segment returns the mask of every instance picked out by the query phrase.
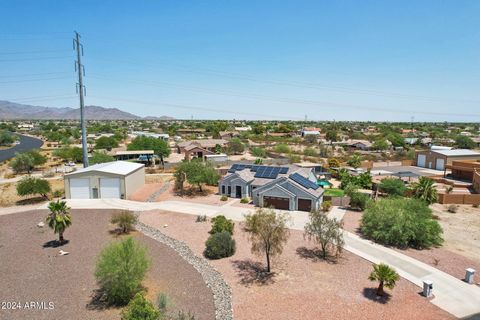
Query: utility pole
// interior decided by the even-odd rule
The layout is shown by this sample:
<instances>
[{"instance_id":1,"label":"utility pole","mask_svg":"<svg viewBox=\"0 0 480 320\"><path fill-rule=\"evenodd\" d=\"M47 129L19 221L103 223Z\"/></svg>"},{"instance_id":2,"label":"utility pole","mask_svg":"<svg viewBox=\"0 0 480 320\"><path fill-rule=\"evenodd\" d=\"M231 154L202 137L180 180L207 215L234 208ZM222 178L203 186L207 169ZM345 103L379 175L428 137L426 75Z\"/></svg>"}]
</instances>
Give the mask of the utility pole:
<instances>
[{"instance_id":1,"label":"utility pole","mask_svg":"<svg viewBox=\"0 0 480 320\"><path fill-rule=\"evenodd\" d=\"M78 82L76 87L79 94L80 104L80 118L81 126L82 142L83 160L83 164L84 168L88 166L88 158L87 139L85 119L84 96L86 92L85 88L83 84L83 76L85 75L85 71L84 67L81 63L81 56L83 56L83 46L80 42L80 37L79 33L75 31L75 38L73 41L74 51L76 48L77 55L77 59L75 63L75 69L78 74Z\"/></svg>"}]
</instances>

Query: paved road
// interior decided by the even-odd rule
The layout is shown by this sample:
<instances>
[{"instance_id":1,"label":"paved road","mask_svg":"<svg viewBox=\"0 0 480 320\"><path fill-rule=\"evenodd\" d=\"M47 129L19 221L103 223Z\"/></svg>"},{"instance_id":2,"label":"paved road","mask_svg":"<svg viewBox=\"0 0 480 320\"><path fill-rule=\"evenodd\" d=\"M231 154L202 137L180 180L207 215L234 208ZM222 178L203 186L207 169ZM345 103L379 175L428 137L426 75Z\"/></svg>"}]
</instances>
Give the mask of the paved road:
<instances>
[{"instance_id":1,"label":"paved road","mask_svg":"<svg viewBox=\"0 0 480 320\"><path fill-rule=\"evenodd\" d=\"M373 263L384 262L395 268L402 277L421 287L423 280L433 280L435 298L430 302L459 318L476 314L480 314L480 287L468 284L431 266L395 251L361 238L345 230L345 249ZM83 200L68 200L68 205L73 208L84 209L116 208L136 211L163 210L195 215L205 214L209 217L222 214L231 219L238 221L243 220L245 214L249 213L253 209L233 206L231 205L238 200L233 200L222 206L195 203L186 201L167 201L150 203L113 199ZM289 212L291 217L290 229L303 230L305 224L308 220L308 213L304 212L293 211ZM344 210L335 206L329 216L339 219L343 218ZM41 208L45 208L44 204Z\"/></svg>"},{"instance_id":2,"label":"paved road","mask_svg":"<svg viewBox=\"0 0 480 320\"><path fill-rule=\"evenodd\" d=\"M24 135L18 134L17 134L20 138L20 143L9 149L1 150L0 151L0 162L1 162L5 161L14 157L16 152L20 153L40 148L43 144L43 141L39 139Z\"/></svg>"}]
</instances>

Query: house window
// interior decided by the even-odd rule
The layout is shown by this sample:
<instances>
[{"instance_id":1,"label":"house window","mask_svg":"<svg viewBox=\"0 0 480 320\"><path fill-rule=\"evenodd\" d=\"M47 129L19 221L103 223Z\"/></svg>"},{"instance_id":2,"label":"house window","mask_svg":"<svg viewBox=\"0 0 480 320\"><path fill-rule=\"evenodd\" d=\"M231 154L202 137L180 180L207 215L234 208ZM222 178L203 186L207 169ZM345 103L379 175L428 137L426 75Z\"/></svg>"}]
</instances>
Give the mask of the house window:
<instances>
[{"instance_id":1,"label":"house window","mask_svg":"<svg viewBox=\"0 0 480 320\"><path fill-rule=\"evenodd\" d=\"M231 193L231 186L228 186L228 195L232 194Z\"/></svg>"},{"instance_id":2,"label":"house window","mask_svg":"<svg viewBox=\"0 0 480 320\"><path fill-rule=\"evenodd\" d=\"M225 194L225 185L222 185L222 194Z\"/></svg>"}]
</instances>

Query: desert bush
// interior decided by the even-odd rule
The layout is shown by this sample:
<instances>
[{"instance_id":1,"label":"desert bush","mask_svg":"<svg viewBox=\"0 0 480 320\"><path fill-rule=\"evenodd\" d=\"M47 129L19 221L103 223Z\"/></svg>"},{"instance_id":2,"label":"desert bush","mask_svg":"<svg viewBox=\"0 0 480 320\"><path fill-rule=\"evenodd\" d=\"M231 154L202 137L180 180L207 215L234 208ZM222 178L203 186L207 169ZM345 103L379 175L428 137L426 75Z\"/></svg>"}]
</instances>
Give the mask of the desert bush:
<instances>
[{"instance_id":1,"label":"desert bush","mask_svg":"<svg viewBox=\"0 0 480 320\"><path fill-rule=\"evenodd\" d=\"M257 147L253 147L251 150L252 155L256 157L263 158L267 157L266 156L266 150L263 148Z\"/></svg>"},{"instance_id":2,"label":"desert bush","mask_svg":"<svg viewBox=\"0 0 480 320\"><path fill-rule=\"evenodd\" d=\"M236 247L235 244L235 240L231 236L231 234L227 231L220 232L214 233L210 235L205 244L206 247L204 251L204 256L210 259L218 259L227 257L232 256L235 252Z\"/></svg>"},{"instance_id":3,"label":"desert bush","mask_svg":"<svg viewBox=\"0 0 480 320\"><path fill-rule=\"evenodd\" d=\"M171 318L173 319L170 320L195 320L194 314L193 316L189 311L188 313L182 310L183 311L179 311L177 315Z\"/></svg>"},{"instance_id":4,"label":"desert bush","mask_svg":"<svg viewBox=\"0 0 480 320\"><path fill-rule=\"evenodd\" d=\"M142 293L137 293L133 299L129 302L126 308L122 311L121 316L121 320L158 320L161 315L160 311L156 310L152 303L145 298Z\"/></svg>"},{"instance_id":5,"label":"desert bush","mask_svg":"<svg viewBox=\"0 0 480 320\"><path fill-rule=\"evenodd\" d=\"M52 196L56 198L60 198L64 196L64 191L60 189L56 189L58 190L54 190L52 193Z\"/></svg>"},{"instance_id":6,"label":"desert bush","mask_svg":"<svg viewBox=\"0 0 480 320\"><path fill-rule=\"evenodd\" d=\"M370 200L370 196L368 194L356 191L354 192L349 193L350 201L350 206L352 209L361 210L361 211L365 210L365 209L367 205Z\"/></svg>"},{"instance_id":7,"label":"desert bush","mask_svg":"<svg viewBox=\"0 0 480 320\"><path fill-rule=\"evenodd\" d=\"M197 215L196 220L197 224L199 222L206 222L207 220L207 216L205 215Z\"/></svg>"},{"instance_id":8,"label":"desert bush","mask_svg":"<svg viewBox=\"0 0 480 320\"><path fill-rule=\"evenodd\" d=\"M166 310L169 303L169 300L168 295L162 292L158 294L157 299L157 305L158 309L162 311L163 313Z\"/></svg>"},{"instance_id":9,"label":"desert bush","mask_svg":"<svg viewBox=\"0 0 480 320\"><path fill-rule=\"evenodd\" d=\"M220 199L222 201L227 201L228 200L228 196L226 195L222 195Z\"/></svg>"},{"instance_id":10,"label":"desert bush","mask_svg":"<svg viewBox=\"0 0 480 320\"><path fill-rule=\"evenodd\" d=\"M245 204L248 203L250 202L248 201L250 201L248 197L245 197L241 199L240 202L241 203Z\"/></svg>"},{"instance_id":11,"label":"desert bush","mask_svg":"<svg viewBox=\"0 0 480 320\"><path fill-rule=\"evenodd\" d=\"M391 196L404 196L406 189L406 187L404 183L401 179L393 178L385 178L380 182L379 187L379 191L386 193Z\"/></svg>"},{"instance_id":12,"label":"desert bush","mask_svg":"<svg viewBox=\"0 0 480 320\"><path fill-rule=\"evenodd\" d=\"M54 177L55 173L52 171L45 171L42 173L42 177L47 178L49 178Z\"/></svg>"},{"instance_id":13,"label":"desert bush","mask_svg":"<svg viewBox=\"0 0 480 320\"><path fill-rule=\"evenodd\" d=\"M440 245L443 241L441 236L442 229L438 222L434 219L431 210L424 201L406 198L386 198L378 201L369 203L361 220L361 230L364 235L380 243L390 245L397 246L402 248L411 247L421 249Z\"/></svg>"},{"instance_id":14,"label":"desert bush","mask_svg":"<svg viewBox=\"0 0 480 320\"><path fill-rule=\"evenodd\" d=\"M110 221L112 224L116 224L122 232L123 233L127 233L134 230L134 225L136 224L137 220L137 216L134 214L128 211L121 211L123 212L115 213L113 214Z\"/></svg>"},{"instance_id":15,"label":"desert bush","mask_svg":"<svg viewBox=\"0 0 480 320\"><path fill-rule=\"evenodd\" d=\"M324 201L321 205L322 211L325 212L329 212L332 206L332 202L328 200L326 201Z\"/></svg>"},{"instance_id":16,"label":"desert bush","mask_svg":"<svg viewBox=\"0 0 480 320\"><path fill-rule=\"evenodd\" d=\"M452 213L456 213L458 211L458 207L460 206L454 204L450 204L452 205L449 205L447 211L448 209L448 212Z\"/></svg>"},{"instance_id":17,"label":"desert bush","mask_svg":"<svg viewBox=\"0 0 480 320\"><path fill-rule=\"evenodd\" d=\"M335 252L336 257L341 254L344 243L343 232L342 230L343 222L338 221L334 218L331 219L324 213L316 211L309 214L310 221L305 226L305 234L308 239L313 240L320 245L323 259L326 259L328 252Z\"/></svg>"},{"instance_id":18,"label":"desert bush","mask_svg":"<svg viewBox=\"0 0 480 320\"><path fill-rule=\"evenodd\" d=\"M96 264L95 276L99 285L105 294L109 303L117 305L126 305L136 293L140 292L141 288L141 283L150 264L145 248L140 245L130 237L107 245L101 252Z\"/></svg>"},{"instance_id":19,"label":"desert bush","mask_svg":"<svg viewBox=\"0 0 480 320\"><path fill-rule=\"evenodd\" d=\"M51 192L51 187L49 181L47 180L30 176L24 176L17 184L16 188L18 196L23 196L39 194L43 197L47 199L47 195Z\"/></svg>"},{"instance_id":20,"label":"desert bush","mask_svg":"<svg viewBox=\"0 0 480 320\"><path fill-rule=\"evenodd\" d=\"M233 235L234 225L233 221L231 219L227 219L225 216L221 215L214 217L211 219L212 223L212 229L208 232L211 234L219 233L225 231L226 231L232 235Z\"/></svg>"}]
</instances>

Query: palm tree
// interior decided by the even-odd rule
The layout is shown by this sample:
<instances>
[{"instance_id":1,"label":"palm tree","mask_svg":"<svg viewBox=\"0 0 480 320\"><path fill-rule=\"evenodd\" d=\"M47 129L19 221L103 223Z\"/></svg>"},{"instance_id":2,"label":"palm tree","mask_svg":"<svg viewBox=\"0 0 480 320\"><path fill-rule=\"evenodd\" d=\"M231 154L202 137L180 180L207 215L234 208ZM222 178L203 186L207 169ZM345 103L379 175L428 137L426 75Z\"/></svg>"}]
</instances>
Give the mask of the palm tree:
<instances>
[{"instance_id":1,"label":"palm tree","mask_svg":"<svg viewBox=\"0 0 480 320\"><path fill-rule=\"evenodd\" d=\"M379 297L384 295L384 286L390 289L393 289L396 283L399 279L399 275L394 269L389 266L385 264L381 263L382 264L374 264L373 267L374 270L370 273L369 280L374 281L379 281L379 286L376 293Z\"/></svg>"},{"instance_id":2,"label":"palm tree","mask_svg":"<svg viewBox=\"0 0 480 320\"><path fill-rule=\"evenodd\" d=\"M69 212L70 208L67 206L65 201L56 200L58 201L53 201L49 203L48 208L50 211L49 215L46 217L46 221L49 227L54 230L54 233L59 233L59 241L62 245L64 242L63 232L70 226L71 226L72 222L71 216Z\"/></svg>"},{"instance_id":3,"label":"palm tree","mask_svg":"<svg viewBox=\"0 0 480 320\"><path fill-rule=\"evenodd\" d=\"M438 197L437 190L434 185L434 181L431 179L427 177L420 177L418 182L413 184L412 190L413 192L413 196L416 198L423 200L429 204L431 204L437 201Z\"/></svg>"}]
</instances>

